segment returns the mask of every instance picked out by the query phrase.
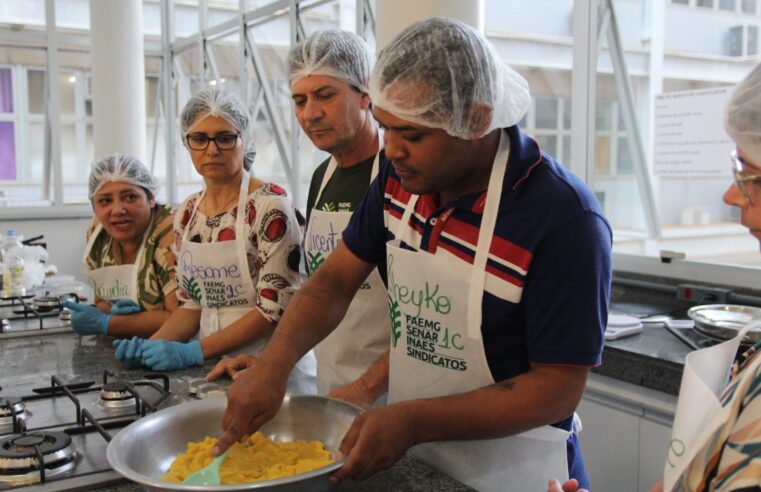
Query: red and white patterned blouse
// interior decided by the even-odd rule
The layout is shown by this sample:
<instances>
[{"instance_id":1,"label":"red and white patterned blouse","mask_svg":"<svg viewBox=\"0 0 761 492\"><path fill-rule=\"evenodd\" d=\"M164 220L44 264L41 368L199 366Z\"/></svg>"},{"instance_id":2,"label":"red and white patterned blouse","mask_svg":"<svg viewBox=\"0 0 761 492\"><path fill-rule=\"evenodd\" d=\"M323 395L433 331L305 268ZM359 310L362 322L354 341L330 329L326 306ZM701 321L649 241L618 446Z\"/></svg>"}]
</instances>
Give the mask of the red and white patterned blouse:
<instances>
[{"instance_id":1,"label":"red and white patterned blouse","mask_svg":"<svg viewBox=\"0 0 761 492\"><path fill-rule=\"evenodd\" d=\"M266 319L274 323L278 321L296 289L300 287L299 264L301 253L301 233L296 217L294 208L284 189L277 185L269 183L249 193L245 206L244 233L248 239L246 249L249 269L256 293L256 307ZM239 231L234 230L238 209L237 204L230 210L208 218L198 210L189 225L191 215L202 192L197 192L188 197L175 213L174 226L175 239L173 250L178 255L186 228L190 228L186 237L192 242L205 243L235 240ZM177 291L179 300L185 308L202 309L180 287Z\"/></svg>"}]
</instances>

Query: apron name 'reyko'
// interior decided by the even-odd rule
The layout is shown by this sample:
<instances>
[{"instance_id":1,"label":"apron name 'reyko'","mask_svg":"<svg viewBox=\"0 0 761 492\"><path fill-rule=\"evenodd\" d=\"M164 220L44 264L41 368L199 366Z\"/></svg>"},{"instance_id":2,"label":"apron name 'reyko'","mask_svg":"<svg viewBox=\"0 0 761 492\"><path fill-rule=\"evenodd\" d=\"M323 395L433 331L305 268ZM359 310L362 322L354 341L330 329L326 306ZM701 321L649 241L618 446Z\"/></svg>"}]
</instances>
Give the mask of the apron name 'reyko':
<instances>
[{"instance_id":1,"label":"apron name 'reyko'","mask_svg":"<svg viewBox=\"0 0 761 492\"><path fill-rule=\"evenodd\" d=\"M446 315L451 311L452 305L451 299L447 296L439 293L440 287L438 284L432 286L428 281L424 281L424 288L420 289L412 289L405 285L397 284L393 274L393 255L388 255L388 287L393 293L397 301L401 304L411 304L417 307L417 311L416 316L420 317L421 309L432 310L437 313Z\"/></svg>"}]
</instances>

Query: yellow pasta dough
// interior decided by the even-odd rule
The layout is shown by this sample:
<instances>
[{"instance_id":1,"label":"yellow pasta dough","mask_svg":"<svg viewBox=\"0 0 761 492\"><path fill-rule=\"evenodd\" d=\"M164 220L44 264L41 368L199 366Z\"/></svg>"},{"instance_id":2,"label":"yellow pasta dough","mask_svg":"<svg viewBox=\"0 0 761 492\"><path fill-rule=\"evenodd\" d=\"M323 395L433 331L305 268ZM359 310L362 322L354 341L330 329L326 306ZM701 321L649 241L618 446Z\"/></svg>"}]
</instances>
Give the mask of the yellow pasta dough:
<instances>
[{"instance_id":1,"label":"yellow pasta dough","mask_svg":"<svg viewBox=\"0 0 761 492\"><path fill-rule=\"evenodd\" d=\"M298 440L291 442L274 442L257 431L244 443L235 443L220 468L221 484L231 484L276 479L310 471L328 465L334 461L322 442ZM193 473L208 465L214 459L210 452L217 442L216 438L206 437L202 442L189 442L186 451L175 458L168 472L162 479L166 481L179 483Z\"/></svg>"}]
</instances>

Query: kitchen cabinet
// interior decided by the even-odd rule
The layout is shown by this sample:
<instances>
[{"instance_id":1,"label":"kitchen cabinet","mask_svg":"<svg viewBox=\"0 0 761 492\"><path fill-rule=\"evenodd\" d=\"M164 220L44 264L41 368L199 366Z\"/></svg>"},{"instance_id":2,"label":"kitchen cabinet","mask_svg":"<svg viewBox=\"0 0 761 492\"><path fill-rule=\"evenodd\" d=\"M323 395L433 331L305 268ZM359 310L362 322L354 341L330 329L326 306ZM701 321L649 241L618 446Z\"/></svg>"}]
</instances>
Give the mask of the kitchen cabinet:
<instances>
[{"instance_id":1,"label":"kitchen cabinet","mask_svg":"<svg viewBox=\"0 0 761 492\"><path fill-rule=\"evenodd\" d=\"M583 429L579 435L592 491L646 492L662 475L666 452L670 438L677 397L593 373L590 376L584 396L577 410L582 420Z\"/></svg>"}]
</instances>

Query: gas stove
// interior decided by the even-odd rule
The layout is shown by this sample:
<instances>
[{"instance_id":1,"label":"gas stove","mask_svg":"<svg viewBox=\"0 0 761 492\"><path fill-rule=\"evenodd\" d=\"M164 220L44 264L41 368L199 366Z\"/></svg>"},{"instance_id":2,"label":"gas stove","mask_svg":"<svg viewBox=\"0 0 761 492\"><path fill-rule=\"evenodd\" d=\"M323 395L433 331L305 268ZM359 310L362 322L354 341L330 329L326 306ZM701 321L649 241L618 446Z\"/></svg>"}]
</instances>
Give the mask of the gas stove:
<instances>
[{"instance_id":1,"label":"gas stove","mask_svg":"<svg viewBox=\"0 0 761 492\"><path fill-rule=\"evenodd\" d=\"M58 296L32 295L5 297L0 297L0 338L10 338L45 335L72 331L70 323L70 311L62 307L62 302L67 299L78 301L78 295L73 293Z\"/></svg>"},{"instance_id":2,"label":"gas stove","mask_svg":"<svg viewBox=\"0 0 761 492\"><path fill-rule=\"evenodd\" d=\"M51 377L49 386L31 389L31 394L23 396L5 395L0 389L0 490L17 490L25 492L89 489L125 481L126 480L111 470L106 458L106 449L109 442L118 431L142 417L159 409L194 399L191 387L198 384L198 378L181 378L170 381L166 375L151 373L132 381L115 379L110 371L104 371L101 385L91 381L65 383L55 376Z\"/></svg>"}]
</instances>

